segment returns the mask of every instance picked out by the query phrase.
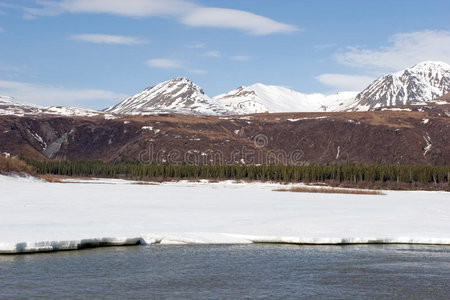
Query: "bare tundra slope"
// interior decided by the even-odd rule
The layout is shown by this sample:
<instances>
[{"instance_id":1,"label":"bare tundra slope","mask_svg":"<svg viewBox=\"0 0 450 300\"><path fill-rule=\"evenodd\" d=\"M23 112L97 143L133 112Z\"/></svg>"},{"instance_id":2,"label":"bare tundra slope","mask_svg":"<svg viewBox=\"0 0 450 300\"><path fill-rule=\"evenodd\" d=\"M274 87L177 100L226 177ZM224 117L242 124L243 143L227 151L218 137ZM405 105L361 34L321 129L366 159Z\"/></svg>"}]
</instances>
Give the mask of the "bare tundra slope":
<instances>
[{"instance_id":1,"label":"bare tundra slope","mask_svg":"<svg viewBox=\"0 0 450 300\"><path fill-rule=\"evenodd\" d=\"M146 116L125 116L107 120L104 116L80 117L41 115L19 116L0 116L0 153L6 152L40 159L99 160L115 162L140 160L146 163L199 164L258 164L263 163L300 164L394 164L445 165L450 163L450 120L449 105L403 106L399 109L393 108L369 112L307 113L260 114L241 116L195 116L170 114Z\"/></svg>"}]
</instances>

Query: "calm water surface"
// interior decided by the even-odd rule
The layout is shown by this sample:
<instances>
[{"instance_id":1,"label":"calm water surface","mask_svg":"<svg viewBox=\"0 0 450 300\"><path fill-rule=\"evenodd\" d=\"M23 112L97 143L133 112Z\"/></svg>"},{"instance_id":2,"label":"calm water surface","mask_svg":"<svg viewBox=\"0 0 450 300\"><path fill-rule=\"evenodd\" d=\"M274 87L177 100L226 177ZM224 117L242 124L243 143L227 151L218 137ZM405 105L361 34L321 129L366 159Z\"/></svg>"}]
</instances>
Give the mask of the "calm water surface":
<instances>
[{"instance_id":1,"label":"calm water surface","mask_svg":"<svg viewBox=\"0 0 450 300\"><path fill-rule=\"evenodd\" d=\"M378 299L450 299L450 247L389 245L371 246L298 246L267 245L223 246L157 246L118 247L56 253L12 256L0 256L0 298L74 298L85 299L90 297L101 298L155 299L166 298L174 299L223 298L231 299L242 298L306 298L347 299L351 298Z\"/></svg>"}]
</instances>

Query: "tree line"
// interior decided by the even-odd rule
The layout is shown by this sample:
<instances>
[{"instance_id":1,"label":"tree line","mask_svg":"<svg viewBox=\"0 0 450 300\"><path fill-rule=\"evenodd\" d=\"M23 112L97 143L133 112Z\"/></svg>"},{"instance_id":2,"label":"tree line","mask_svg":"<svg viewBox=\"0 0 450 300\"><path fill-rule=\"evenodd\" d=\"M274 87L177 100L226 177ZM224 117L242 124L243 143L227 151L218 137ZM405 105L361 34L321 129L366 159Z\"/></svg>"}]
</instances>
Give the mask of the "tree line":
<instances>
[{"instance_id":1,"label":"tree line","mask_svg":"<svg viewBox=\"0 0 450 300\"><path fill-rule=\"evenodd\" d=\"M329 181L357 183L368 182L384 182L434 184L449 184L450 166L392 166L370 165L318 165L298 166L276 165L167 165L163 164L157 165L150 165L135 163L121 163L115 164L98 161L38 161L29 159L25 161L36 169L37 173L72 176L87 176L138 179L180 179L251 180L293 182L325 182Z\"/></svg>"}]
</instances>

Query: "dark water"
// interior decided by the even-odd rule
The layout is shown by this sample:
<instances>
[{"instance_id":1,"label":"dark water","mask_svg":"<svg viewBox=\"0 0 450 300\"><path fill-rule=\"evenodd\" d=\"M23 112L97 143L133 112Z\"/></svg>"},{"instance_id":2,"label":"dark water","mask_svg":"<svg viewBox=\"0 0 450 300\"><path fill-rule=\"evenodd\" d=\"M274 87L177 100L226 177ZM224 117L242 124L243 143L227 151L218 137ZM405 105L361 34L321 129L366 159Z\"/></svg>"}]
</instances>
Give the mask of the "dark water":
<instances>
[{"instance_id":1,"label":"dark water","mask_svg":"<svg viewBox=\"0 0 450 300\"><path fill-rule=\"evenodd\" d=\"M295 298L356 299L450 299L450 247L386 245L374 246L293 246L271 245L221 246L159 246L144 247L119 247L57 253L14 256L0 256L0 298L103 298L151 299L170 298L174 299L223 298L231 299L242 298Z\"/></svg>"}]
</instances>

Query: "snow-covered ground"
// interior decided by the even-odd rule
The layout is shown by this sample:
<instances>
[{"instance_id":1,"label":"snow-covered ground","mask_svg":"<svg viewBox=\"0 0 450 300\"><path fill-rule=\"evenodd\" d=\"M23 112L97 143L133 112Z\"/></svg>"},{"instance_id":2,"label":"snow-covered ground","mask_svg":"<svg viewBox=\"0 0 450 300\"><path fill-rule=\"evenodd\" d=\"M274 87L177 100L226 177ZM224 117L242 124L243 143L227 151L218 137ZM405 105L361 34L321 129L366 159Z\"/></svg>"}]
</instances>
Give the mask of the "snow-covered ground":
<instances>
[{"instance_id":1,"label":"snow-covered ground","mask_svg":"<svg viewBox=\"0 0 450 300\"><path fill-rule=\"evenodd\" d=\"M304 193L275 192L282 185L265 183L236 184L231 182L209 183L203 182L195 183L183 182L175 183L147 184L118 180L72 180L68 183L48 183L32 178L11 177L0 175L0 252L7 253L77 249L85 245L173 243L248 243L259 242L327 244L354 243L405 243L450 244L450 198L447 192L402 192L390 191L383 195L315 194Z\"/></svg>"}]
</instances>

